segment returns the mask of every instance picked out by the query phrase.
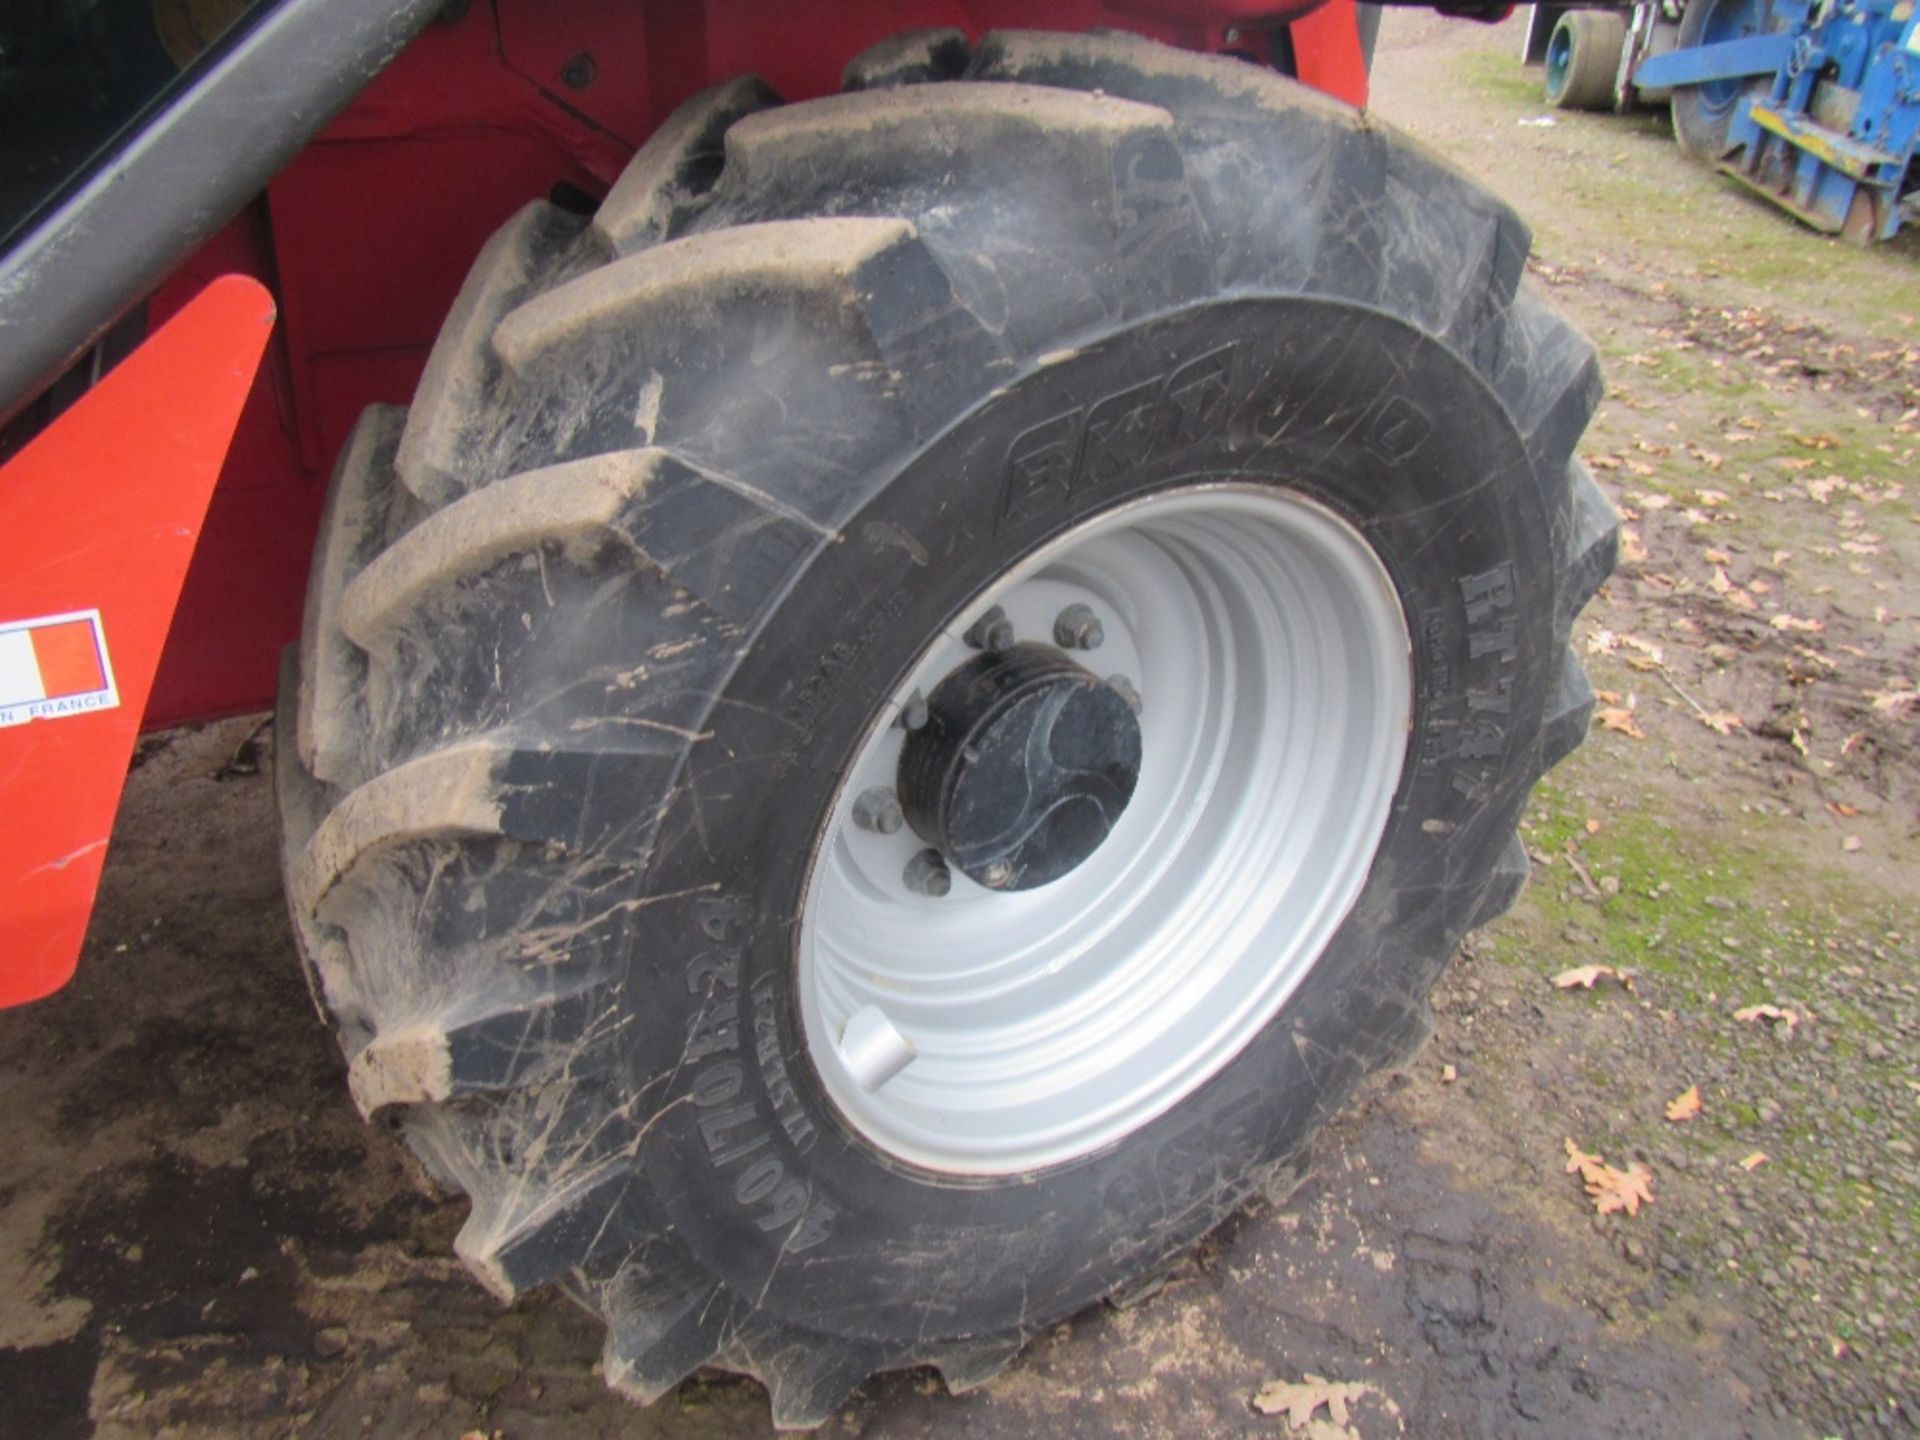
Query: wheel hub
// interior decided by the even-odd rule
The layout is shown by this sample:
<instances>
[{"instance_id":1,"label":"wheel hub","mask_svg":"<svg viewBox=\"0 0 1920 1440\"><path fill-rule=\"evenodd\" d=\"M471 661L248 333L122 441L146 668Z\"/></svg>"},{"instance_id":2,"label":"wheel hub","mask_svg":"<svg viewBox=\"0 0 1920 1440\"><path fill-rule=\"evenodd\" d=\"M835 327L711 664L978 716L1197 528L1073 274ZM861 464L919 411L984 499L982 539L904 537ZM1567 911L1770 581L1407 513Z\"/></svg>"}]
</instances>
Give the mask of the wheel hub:
<instances>
[{"instance_id":1,"label":"wheel hub","mask_svg":"<svg viewBox=\"0 0 1920 1440\"><path fill-rule=\"evenodd\" d=\"M907 822L954 867L989 890L1018 891L1049 884L1074 870L1100 846L1124 812L1138 781L1142 753L1140 724L1124 695L1055 648L1027 642L969 660L948 673L928 698L928 723L909 734L901 750L897 787Z\"/></svg>"},{"instance_id":2,"label":"wheel hub","mask_svg":"<svg viewBox=\"0 0 1920 1440\"><path fill-rule=\"evenodd\" d=\"M1334 934L1365 883L1401 771L1412 711L1410 635L1394 584L1357 528L1307 498L1263 485L1207 483L1167 491L1094 515L1008 567L939 628L879 708L823 823L796 939L796 991L812 1069L849 1125L890 1156L937 1172L1016 1175L1089 1154L1161 1115L1226 1065L1277 1012Z\"/></svg>"}]
</instances>

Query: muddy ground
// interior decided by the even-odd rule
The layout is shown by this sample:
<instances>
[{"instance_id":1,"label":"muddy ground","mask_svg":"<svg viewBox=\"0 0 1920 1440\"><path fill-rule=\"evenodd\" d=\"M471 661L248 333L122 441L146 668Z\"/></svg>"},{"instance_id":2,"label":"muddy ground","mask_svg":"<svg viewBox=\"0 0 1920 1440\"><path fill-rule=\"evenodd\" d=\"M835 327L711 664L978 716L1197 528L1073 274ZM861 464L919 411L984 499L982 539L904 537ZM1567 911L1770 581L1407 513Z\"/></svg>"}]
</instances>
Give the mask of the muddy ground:
<instances>
[{"instance_id":1,"label":"muddy ground","mask_svg":"<svg viewBox=\"0 0 1920 1440\"><path fill-rule=\"evenodd\" d=\"M929 1374L873 1381L825 1432L846 1435L1084 1435L1627 1436L1911 1434L1920 1420L1920 1158L1920 911L1914 882L1920 610L1911 573L1920 482L1920 245L1862 254L1814 236L1678 157L1660 117L1549 116L1517 63L1518 23L1490 28L1390 12L1377 65L1378 109L1481 174L1536 224L1536 273L1601 346L1614 388L1584 451L1629 521L1623 567L1577 628L1604 705L1592 742L1539 792L1527 825L1535 880L1515 913L1470 942L1438 994L1436 1042L1399 1074L1381 1077L1323 1137L1305 1182L1238 1217L1151 1297L1062 1324L984 1390L953 1400ZM242 720L148 741L132 776L80 978L64 995L0 1022L0 1432L30 1436L746 1436L765 1432L765 1397L748 1381L700 1378L644 1413L602 1390L595 1326L554 1297L501 1310L448 1258L461 1207L436 1199L390 1137L365 1129L346 1100L340 1058L310 1013L280 905L266 762L273 737ZM1639 1214L1598 1215L1567 1165L1567 1145L1652 1174ZM1347 1382L1348 1413L1257 1414L1249 1400L1265 1382L1313 1383ZM1591 989L1549 978L1594 965ZM1698 1115L1664 1118L1693 1089Z\"/></svg>"}]
</instances>

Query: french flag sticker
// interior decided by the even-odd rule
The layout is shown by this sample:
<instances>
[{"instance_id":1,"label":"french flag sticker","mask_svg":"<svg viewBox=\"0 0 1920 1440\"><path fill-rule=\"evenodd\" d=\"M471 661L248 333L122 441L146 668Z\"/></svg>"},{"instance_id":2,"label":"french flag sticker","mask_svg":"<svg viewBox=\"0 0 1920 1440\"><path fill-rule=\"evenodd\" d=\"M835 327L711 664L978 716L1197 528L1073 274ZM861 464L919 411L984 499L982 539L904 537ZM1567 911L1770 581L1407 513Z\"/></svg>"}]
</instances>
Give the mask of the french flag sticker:
<instances>
[{"instance_id":1,"label":"french flag sticker","mask_svg":"<svg viewBox=\"0 0 1920 1440\"><path fill-rule=\"evenodd\" d=\"M0 728L39 719L57 719L117 707L120 703L98 610L92 610L19 621L0 621Z\"/></svg>"}]
</instances>

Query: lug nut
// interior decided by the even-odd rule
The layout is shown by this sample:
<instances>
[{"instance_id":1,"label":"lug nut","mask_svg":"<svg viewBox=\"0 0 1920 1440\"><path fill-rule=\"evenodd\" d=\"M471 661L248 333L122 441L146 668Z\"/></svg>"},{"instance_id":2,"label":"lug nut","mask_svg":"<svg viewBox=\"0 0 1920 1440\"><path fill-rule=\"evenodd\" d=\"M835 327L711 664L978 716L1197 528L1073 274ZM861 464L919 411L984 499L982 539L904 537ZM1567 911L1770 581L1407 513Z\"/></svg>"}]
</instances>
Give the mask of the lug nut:
<instances>
[{"instance_id":1,"label":"lug nut","mask_svg":"<svg viewBox=\"0 0 1920 1440\"><path fill-rule=\"evenodd\" d=\"M904 823L904 816L896 794L890 788L876 786L866 790L857 797L852 808L852 819L858 828L879 834L888 835L898 832Z\"/></svg>"},{"instance_id":2,"label":"lug nut","mask_svg":"<svg viewBox=\"0 0 1920 1440\"><path fill-rule=\"evenodd\" d=\"M964 633L965 642L972 647L994 653L1004 652L1014 644L1016 637L1013 625L1001 606L993 606Z\"/></svg>"},{"instance_id":3,"label":"lug nut","mask_svg":"<svg viewBox=\"0 0 1920 1440\"><path fill-rule=\"evenodd\" d=\"M1136 716L1143 712L1143 700L1137 689L1127 677L1118 674L1107 677L1106 685L1121 697Z\"/></svg>"},{"instance_id":4,"label":"lug nut","mask_svg":"<svg viewBox=\"0 0 1920 1440\"><path fill-rule=\"evenodd\" d=\"M907 863L903 875L904 884L911 892L932 898L945 897L951 890L951 875L944 857L936 850L930 848L919 852Z\"/></svg>"},{"instance_id":5,"label":"lug nut","mask_svg":"<svg viewBox=\"0 0 1920 1440\"><path fill-rule=\"evenodd\" d=\"M1056 618L1054 625L1054 636L1056 644L1064 648L1090 650L1097 649L1104 641L1103 625L1090 607L1082 602L1065 607Z\"/></svg>"},{"instance_id":6,"label":"lug nut","mask_svg":"<svg viewBox=\"0 0 1920 1440\"><path fill-rule=\"evenodd\" d=\"M903 704L898 718L903 730L916 731L924 727L928 722L930 715L928 703L923 695L917 689Z\"/></svg>"}]
</instances>

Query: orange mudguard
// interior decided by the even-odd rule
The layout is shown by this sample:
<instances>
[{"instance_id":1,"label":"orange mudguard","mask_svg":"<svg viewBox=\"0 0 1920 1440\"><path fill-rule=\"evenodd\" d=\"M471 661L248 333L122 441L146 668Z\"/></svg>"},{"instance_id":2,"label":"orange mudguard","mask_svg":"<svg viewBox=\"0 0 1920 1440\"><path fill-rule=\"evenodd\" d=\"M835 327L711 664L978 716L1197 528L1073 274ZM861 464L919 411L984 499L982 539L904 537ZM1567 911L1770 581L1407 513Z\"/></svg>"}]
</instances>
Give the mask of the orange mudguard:
<instances>
[{"instance_id":1,"label":"orange mudguard","mask_svg":"<svg viewBox=\"0 0 1920 1440\"><path fill-rule=\"evenodd\" d=\"M228 275L212 283L0 470L0 1007L26 1002L55 991L71 977L83 942L127 768L162 649L215 482L274 319L273 300L256 280Z\"/></svg>"}]
</instances>

